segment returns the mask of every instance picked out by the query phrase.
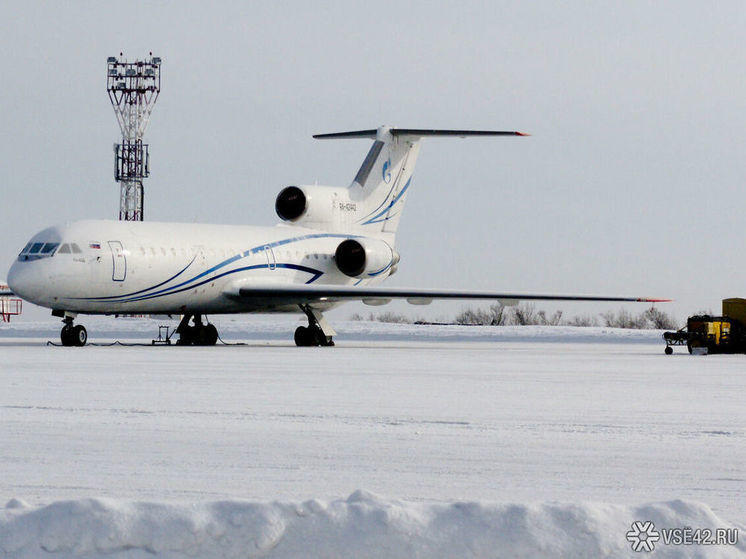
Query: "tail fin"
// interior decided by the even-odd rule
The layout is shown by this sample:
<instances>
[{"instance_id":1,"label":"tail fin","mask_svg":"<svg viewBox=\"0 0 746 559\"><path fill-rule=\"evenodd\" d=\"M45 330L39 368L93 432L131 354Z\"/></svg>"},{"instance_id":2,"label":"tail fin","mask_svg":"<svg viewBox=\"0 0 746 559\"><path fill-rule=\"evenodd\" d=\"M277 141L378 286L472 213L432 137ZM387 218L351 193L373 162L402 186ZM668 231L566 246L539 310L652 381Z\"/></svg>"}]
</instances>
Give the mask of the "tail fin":
<instances>
[{"instance_id":1,"label":"tail fin","mask_svg":"<svg viewBox=\"0 0 746 559\"><path fill-rule=\"evenodd\" d=\"M521 132L505 131L441 130L392 128L383 126L377 129L315 135L316 139L337 139L366 138L375 140L350 186L350 199L360 206L357 213L355 228L372 233L384 233L392 236L396 233L418 155L420 140L427 136L526 136Z\"/></svg>"}]
</instances>

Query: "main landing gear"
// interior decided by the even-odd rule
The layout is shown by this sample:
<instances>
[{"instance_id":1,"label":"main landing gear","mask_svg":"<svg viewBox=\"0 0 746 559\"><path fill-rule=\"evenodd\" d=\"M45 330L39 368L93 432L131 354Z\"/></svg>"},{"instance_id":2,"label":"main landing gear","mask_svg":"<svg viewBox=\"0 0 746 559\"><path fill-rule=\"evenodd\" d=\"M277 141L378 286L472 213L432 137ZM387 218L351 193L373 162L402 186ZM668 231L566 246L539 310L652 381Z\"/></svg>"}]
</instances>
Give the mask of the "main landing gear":
<instances>
[{"instance_id":1,"label":"main landing gear","mask_svg":"<svg viewBox=\"0 0 746 559\"><path fill-rule=\"evenodd\" d=\"M60 337L62 345L67 347L72 346L76 346L81 347L86 345L87 341L87 331L83 325L73 325L74 316L65 315L63 321L65 325L62 329Z\"/></svg>"},{"instance_id":2,"label":"main landing gear","mask_svg":"<svg viewBox=\"0 0 746 559\"><path fill-rule=\"evenodd\" d=\"M307 316L309 323L309 327L301 326L295 330L294 340L297 346L334 346L333 337L336 333L320 311L313 309L307 305L301 305L300 307Z\"/></svg>"},{"instance_id":3,"label":"main landing gear","mask_svg":"<svg viewBox=\"0 0 746 559\"><path fill-rule=\"evenodd\" d=\"M218 332L215 326L209 323L203 324L201 314L185 314L182 319L176 330L179 335L176 345L186 345L209 346L215 345L218 339ZM190 325L190 319L194 323Z\"/></svg>"}]
</instances>

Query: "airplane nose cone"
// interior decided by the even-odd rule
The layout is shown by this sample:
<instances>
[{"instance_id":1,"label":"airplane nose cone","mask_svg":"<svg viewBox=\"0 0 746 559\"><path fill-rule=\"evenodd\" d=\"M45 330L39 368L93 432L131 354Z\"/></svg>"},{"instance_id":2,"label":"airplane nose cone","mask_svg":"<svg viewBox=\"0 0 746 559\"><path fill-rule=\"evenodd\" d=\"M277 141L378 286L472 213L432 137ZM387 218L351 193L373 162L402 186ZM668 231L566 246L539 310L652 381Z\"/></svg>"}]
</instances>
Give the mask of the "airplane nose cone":
<instances>
[{"instance_id":1,"label":"airplane nose cone","mask_svg":"<svg viewBox=\"0 0 746 559\"><path fill-rule=\"evenodd\" d=\"M7 277L7 282L11 290L17 293L16 288L17 283L18 269L17 262L14 262L8 272Z\"/></svg>"},{"instance_id":2,"label":"airplane nose cone","mask_svg":"<svg viewBox=\"0 0 746 559\"><path fill-rule=\"evenodd\" d=\"M32 286L28 268L23 262L15 261L8 272L7 282L12 292L24 299L30 300L33 295L29 292L33 290L33 284Z\"/></svg>"}]
</instances>

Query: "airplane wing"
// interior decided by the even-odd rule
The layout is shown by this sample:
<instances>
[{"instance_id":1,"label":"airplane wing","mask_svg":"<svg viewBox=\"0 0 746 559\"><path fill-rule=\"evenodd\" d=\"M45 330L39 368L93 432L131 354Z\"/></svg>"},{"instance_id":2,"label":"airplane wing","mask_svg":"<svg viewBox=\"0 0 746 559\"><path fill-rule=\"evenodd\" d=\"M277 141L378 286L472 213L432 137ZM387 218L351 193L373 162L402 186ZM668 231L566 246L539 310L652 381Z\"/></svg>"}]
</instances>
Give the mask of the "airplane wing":
<instances>
[{"instance_id":1,"label":"airplane wing","mask_svg":"<svg viewBox=\"0 0 746 559\"><path fill-rule=\"evenodd\" d=\"M395 299L403 299L411 304L420 305L430 304L434 299L487 300L496 300L507 306L514 305L519 301L587 301L610 302L669 302L669 299L664 299L641 297L615 297L584 295L560 295L448 290L366 287L323 285L244 286L226 294L245 301L277 305L304 305L316 303L359 301L371 305L384 305Z\"/></svg>"}]
</instances>

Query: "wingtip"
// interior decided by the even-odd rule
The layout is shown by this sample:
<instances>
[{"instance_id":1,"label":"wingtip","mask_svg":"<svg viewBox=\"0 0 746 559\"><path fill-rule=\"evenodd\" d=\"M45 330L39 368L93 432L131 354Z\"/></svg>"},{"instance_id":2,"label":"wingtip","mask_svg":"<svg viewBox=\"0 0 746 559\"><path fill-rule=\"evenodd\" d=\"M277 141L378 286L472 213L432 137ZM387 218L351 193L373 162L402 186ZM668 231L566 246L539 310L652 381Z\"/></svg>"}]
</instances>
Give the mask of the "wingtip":
<instances>
[{"instance_id":1,"label":"wingtip","mask_svg":"<svg viewBox=\"0 0 746 559\"><path fill-rule=\"evenodd\" d=\"M531 136L531 134L530 133L526 133L518 131L514 133L518 136Z\"/></svg>"},{"instance_id":2,"label":"wingtip","mask_svg":"<svg viewBox=\"0 0 746 559\"><path fill-rule=\"evenodd\" d=\"M673 299L651 298L640 298L636 300L639 302L660 303L669 302L673 302L674 300Z\"/></svg>"}]
</instances>

